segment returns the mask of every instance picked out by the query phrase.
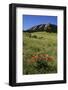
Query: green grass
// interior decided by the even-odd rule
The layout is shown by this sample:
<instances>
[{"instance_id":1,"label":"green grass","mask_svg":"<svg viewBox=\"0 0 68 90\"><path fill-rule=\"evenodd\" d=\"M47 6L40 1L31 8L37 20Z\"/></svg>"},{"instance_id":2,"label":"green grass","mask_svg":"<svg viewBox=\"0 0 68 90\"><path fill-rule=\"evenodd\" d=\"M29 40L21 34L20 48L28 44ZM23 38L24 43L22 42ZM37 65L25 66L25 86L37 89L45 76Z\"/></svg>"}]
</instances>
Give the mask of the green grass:
<instances>
[{"instance_id":1,"label":"green grass","mask_svg":"<svg viewBox=\"0 0 68 90\"><path fill-rule=\"evenodd\" d=\"M57 33L53 33L43 32L35 32L31 33L27 32L23 32L23 41L24 39L23 44L24 48L23 55L24 56L23 59L23 74L37 74L52 73L57 73ZM30 62L33 55L37 55L41 54L39 55L44 54L48 54L50 56L54 57L54 60L51 62L46 62L41 60L38 65L38 62L32 63L31 64L27 62ZM44 65L47 64L47 66ZM41 64L42 63L44 64Z\"/></svg>"}]
</instances>

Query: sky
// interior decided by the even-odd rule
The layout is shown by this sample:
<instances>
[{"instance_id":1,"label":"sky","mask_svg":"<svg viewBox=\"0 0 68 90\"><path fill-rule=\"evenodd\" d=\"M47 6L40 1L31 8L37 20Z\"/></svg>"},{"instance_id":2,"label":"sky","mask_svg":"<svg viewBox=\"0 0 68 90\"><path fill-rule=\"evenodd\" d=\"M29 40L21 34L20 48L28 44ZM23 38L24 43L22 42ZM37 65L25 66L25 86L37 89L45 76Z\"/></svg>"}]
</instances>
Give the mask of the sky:
<instances>
[{"instance_id":1,"label":"sky","mask_svg":"<svg viewBox=\"0 0 68 90\"><path fill-rule=\"evenodd\" d=\"M24 15L22 16L23 20L23 25L22 25L24 29L25 30L26 30L32 27L33 26L41 24L45 24L50 23L56 25L57 25L57 16L44 16L32 15Z\"/></svg>"}]
</instances>

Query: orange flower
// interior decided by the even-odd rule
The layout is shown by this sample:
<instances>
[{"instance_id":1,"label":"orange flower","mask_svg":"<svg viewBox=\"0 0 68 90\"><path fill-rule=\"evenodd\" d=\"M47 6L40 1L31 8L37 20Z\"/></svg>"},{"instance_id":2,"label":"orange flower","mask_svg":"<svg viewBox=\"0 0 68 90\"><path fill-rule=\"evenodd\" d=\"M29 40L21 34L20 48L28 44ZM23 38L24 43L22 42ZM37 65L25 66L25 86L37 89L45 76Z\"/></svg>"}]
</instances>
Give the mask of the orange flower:
<instances>
[{"instance_id":1,"label":"orange flower","mask_svg":"<svg viewBox=\"0 0 68 90\"><path fill-rule=\"evenodd\" d=\"M31 60L31 63L34 63L35 61L36 60Z\"/></svg>"},{"instance_id":2,"label":"orange flower","mask_svg":"<svg viewBox=\"0 0 68 90\"><path fill-rule=\"evenodd\" d=\"M47 60L47 58L43 58L43 60Z\"/></svg>"},{"instance_id":3,"label":"orange flower","mask_svg":"<svg viewBox=\"0 0 68 90\"><path fill-rule=\"evenodd\" d=\"M48 57L48 54L43 54L44 57Z\"/></svg>"},{"instance_id":4,"label":"orange flower","mask_svg":"<svg viewBox=\"0 0 68 90\"><path fill-rule=\"evenodd\" d=\"M32 56L32 59L37 59L39 57L37 56Z\"/></svg>"},{"instance_id":5,"label":"orange flower","mask_svg":"<svg viewBox=\"0 0 68 90\"><path fill-rule=\"evenodd\" d=\"M37 61L42 60L53 61L54 59L54 57L52 56L47 55L49 54L39 54L37 55L33 55L29 61L30 64L37 62Z\"/></svg>"},{"instance_id":6,"label":"orange flower","mask_svg":"<svg viewBox=\"0 0 68 90\"><path fill-rule=\"evenodd\" d=\"M53 61L55 59L51 56L50 56L46 59L49 61Z\"/></svg>"},{"instance_id":7,"label":"orange flower","mask_svg":"<svg viewBox=\"0 0 68 90\"><path fill-rule=\"evenodd\" d=\"M36 58L34 57L36 56L32 56L32 59Z\"/></svg>"}]
</instances>

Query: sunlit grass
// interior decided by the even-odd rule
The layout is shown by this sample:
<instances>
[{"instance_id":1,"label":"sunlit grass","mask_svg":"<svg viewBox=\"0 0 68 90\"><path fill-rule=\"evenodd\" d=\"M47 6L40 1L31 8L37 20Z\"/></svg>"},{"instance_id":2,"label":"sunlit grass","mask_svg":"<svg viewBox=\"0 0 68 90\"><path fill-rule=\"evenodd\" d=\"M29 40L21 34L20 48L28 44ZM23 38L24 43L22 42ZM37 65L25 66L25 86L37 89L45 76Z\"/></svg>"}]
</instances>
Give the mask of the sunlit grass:
<instances>
[{"instance_id":1,"label":"sunlit grass","mask_svg":"<svg viewBox=\"0 0 68 90\"><path fill-rule=\"evenodd\" d=\"M57 33L53 33L43 32L34 32L32 33L24 32L23 35L24 42L23 43L24 48L23 48L24 50L23 55L24 55L23 62L23 74L38 74L41 73L39 74L46 73L56 73L57 71ZM33 66L35 65L33 64L37 64L35 63L29 64L28 61L30 61L32 56L35 55L39 55L40 54L48 54L50 56L54 57L54 61L50 63L48 62L46 63L51 64L49 65L53 67L52 68L56 68L51 70L51 69L49 71L49 67L46 71L44 68L44 67L41 69L37 70L37 68ZM44 63L45 65L45 62Z\"/></svg>"}]
</instances>

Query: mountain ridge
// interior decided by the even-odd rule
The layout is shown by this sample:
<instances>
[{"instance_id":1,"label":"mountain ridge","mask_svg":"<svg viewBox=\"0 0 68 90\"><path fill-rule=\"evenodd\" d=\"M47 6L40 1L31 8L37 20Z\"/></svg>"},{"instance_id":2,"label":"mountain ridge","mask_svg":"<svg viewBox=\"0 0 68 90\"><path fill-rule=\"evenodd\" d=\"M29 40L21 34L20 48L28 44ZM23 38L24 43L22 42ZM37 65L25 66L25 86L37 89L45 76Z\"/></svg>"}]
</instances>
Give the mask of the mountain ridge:
<instances>
[{"instance_id":1,"label":"mountain ridge","mask_svg":"<svg viewBox=\"0 0 68 90\"><path fill-rule=\"evenodd\" d=\"M42 24L36 25L24 31L25 32L35 32L42 31L51 32L55 32L56 34L57 30L57 25L52 24L48 23L49 24Z\"/></svg>"}]
</instances>

